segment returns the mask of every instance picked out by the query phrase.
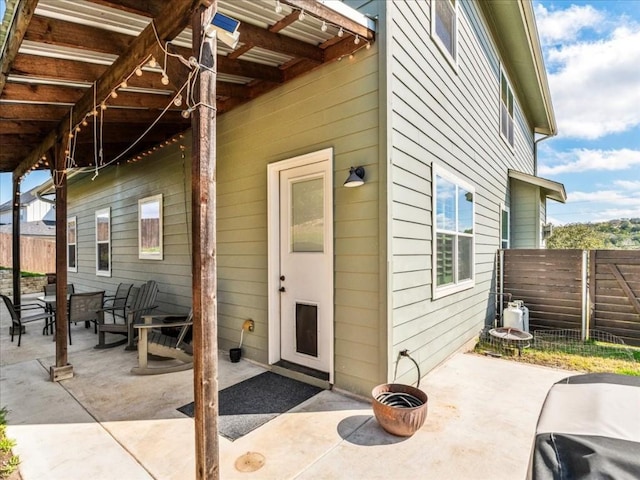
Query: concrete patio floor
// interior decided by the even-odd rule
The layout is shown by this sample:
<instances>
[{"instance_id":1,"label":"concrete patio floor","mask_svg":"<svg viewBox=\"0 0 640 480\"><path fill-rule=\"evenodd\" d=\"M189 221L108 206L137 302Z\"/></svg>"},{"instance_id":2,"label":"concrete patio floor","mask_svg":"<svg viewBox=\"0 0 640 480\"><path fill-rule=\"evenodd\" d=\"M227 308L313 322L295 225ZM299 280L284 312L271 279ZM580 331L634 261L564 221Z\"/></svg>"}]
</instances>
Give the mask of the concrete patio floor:
<instances>
[{"instance_id":1,"label":"concrete patio floor","mask_svg":"<svg viewBox=\"0 0 640 480\"><path fill-rule=\"evenodd\" d=\"M422 378L421 387L429 396L428 414L424 427L410 438L395 437L382 430L374 418L369 401L335 391L325 391L233 442L220 436L220 476L224 479L394 479L419 478L444 479L525 479L533 433L541 405L552 383L576 373L515 363L501 359L458 353ZM79 325L72 327L74 345L69 347L69 360L74 368L74 378L56 383L48 381L48 368L55 363L55 346L51 336L43 336L38 325L30 325L20 347L10 341L8 312L0 308L0 406L8 407L8 435L18 442L13 452L21 457L20 472L24 480L103 480L170 479L181 480L194 478L194 421L175 409L193 400L193 371L151 376L135 376L129 370L137 363L136 352L125 352L122 347L108 350L93 350L97 335ZM249 361L230 363L225 352L219 352L219 386L220 390L267 370ZM264 455L265 465L255 472L238 471L236 461L249 451Z\"/></svg>"}]
</instances>

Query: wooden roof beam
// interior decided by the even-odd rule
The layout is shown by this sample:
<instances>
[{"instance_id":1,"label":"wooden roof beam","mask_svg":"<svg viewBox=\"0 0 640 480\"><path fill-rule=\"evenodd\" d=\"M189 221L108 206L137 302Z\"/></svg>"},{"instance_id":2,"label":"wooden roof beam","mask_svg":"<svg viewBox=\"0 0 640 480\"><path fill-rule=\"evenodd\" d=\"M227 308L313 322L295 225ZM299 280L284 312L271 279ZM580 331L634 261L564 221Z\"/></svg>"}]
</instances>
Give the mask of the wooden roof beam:
<instances>
[{"instance_id":1,"label":"wooden roof beam","mask_svg":"<svg viewBox=\"0 0 640 480\"><path fill-rule=\"evenodd\" d=\"M55 122L56 127L59 124L60 118L69 113L71 107L64 105L42 105L19 103L2 102L0 110L0 122L9 121L31 122L35 121L40 122ZM120 122L138 124L149 124L157 119L159 112L155 110L132 108L109 108L103 119L105 123L115 123ZM158 121L158 123L182 123L189 124L189 121L184 121L177 110L169 110Z\"/></svg>"},{"instance_id":2,"label":"wooden roof beam","mask_svg":"<svg viewBox=\"0 0 640 480\"><path fill-rule=\"evenodd\" d=\"M57 19L34 15L24 38L31 41L41 43L103 53L119 55L124 52L135 37L120 33Z\"/></svg>"},{"instance_id":3,"label":"wooden roof beam","mask_svg":"<svg viewBox=\"0 0 640 480\"><path fill-rule=\"evenodd\" d=\"M346 17L316 0L281 0L281 1L299 10L303 10L307 13L321 19L323 19L332 24L342 28L347 31L359 36L362 40L374 41L374 32L368 28L353 20Z\"/></svg>"},{"instance_id":4,"label":"wooden roof beam","mask_svg":"<svg viewBox=\"0 0 640 480\"><path fill-rule=\"evenodd\" d=\"M17 13L7 35L7 42L5 45L5 50L1 52L0 63L0 93L2 93L8 75L30 22L38 2L38 0L22 0L17 8Z\"/></svg>"},{"instance_id":5,"label":"wooden roof beam","mask_svg":"<svg viewBox=\"0 0 640 480\"><path fill-rule=\"evenodd\" d=\"M153 25L149 24L130 44L126 52L118 58L98 80L96 86L96 98L105 98L118 82L130 74L145 58L156 43L156 36ZM76 125L94 106L94 93L92 88L76 104L72 114L66 115L55 130L50 133L20 164L13 173L19 177L30 169L40 158L47 151L54 146L59 138L63 138L68 129L69 124ZM171 41L190 23L192 13L202 4L209 3L204 0L172 0L154 20L155 28L161 42Z\"/></svg>"}]
</instances>

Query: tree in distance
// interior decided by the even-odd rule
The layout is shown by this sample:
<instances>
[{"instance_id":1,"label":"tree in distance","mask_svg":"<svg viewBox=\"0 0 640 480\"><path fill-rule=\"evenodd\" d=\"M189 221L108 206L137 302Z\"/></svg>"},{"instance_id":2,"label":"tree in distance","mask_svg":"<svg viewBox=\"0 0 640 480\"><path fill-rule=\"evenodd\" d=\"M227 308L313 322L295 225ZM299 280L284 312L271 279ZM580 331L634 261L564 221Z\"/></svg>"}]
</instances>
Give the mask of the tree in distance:
<instances>
[{"instance_id":1,"label":"tree in distance","mask_svg":"<svg viewBox=\"0 0 640 480\"><path fill-rule=\"evenodd\" d=\"M601 232L594 229L591 225L581 224L570 224L562 226L554 226L553 232L546 242L547 249L582 249L587 250L602 249L606 249L606 236Z\"/></svg>"}]
</instances>

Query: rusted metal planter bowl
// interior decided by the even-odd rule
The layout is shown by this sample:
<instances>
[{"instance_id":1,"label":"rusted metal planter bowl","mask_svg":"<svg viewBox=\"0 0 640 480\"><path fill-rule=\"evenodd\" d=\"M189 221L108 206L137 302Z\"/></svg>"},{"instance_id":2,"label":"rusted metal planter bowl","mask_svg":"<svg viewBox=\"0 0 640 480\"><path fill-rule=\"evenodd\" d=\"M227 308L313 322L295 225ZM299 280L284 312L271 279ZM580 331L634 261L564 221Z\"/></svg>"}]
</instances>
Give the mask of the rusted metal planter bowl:
<instances>
[{"instance_id":1,"label":"rusted metal planter bowl","mask_svg":"<svg viewBox=\"0 0 640 480\"><path fill-rule=\"evenodd\" d=\"M372 403L373 411L377 421L385 431L397 436L407 437L412 435L423 426L427 413L427 406L428 396L421 390L412 386L401 384L382 384L372 389ZM406 393L410 394L422 401L422 405L415 407L408 408L396 407L383 404L376 399L380 394L385 392L400 393Z\"/></svg>"}]
</instances>

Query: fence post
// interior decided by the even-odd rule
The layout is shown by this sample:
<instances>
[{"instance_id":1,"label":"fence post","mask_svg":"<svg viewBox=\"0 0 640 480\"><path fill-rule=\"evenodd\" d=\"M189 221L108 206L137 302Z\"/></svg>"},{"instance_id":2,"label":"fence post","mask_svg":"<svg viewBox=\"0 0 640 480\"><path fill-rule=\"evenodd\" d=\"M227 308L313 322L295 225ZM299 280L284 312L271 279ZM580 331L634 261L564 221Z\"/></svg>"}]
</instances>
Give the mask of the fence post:
<instances>
[{"instance_id":1,"label":"fence post","mask_svg":"<svg viewBox=\"0 0 640 480\"><path fill-rule=\"evenodd\" d=\"M589 338L589 313L588 278L588 251L584 250L582 252L582 325L582 340L584 341Z\"/></svg>"}]
</instances>

